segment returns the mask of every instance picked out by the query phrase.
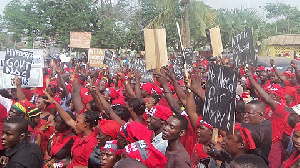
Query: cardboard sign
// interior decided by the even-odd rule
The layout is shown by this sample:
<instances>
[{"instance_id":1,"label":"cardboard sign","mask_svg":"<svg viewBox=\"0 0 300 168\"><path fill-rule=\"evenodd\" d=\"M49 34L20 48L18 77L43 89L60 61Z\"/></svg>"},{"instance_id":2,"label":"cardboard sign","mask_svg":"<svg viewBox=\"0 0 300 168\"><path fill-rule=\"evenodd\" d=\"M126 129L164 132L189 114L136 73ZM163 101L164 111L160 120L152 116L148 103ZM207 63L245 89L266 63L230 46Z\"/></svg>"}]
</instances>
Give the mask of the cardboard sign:
<instances>
[{"instance_id":1,"label":"cardboard sign","mask_svg":"<svg viewBox=\"0 0 300 168\"><path fill-rule=\"evenodd\" d=\"M44 66L44 55L45 53L43 49L20 49L23 51L32 52L33 54L33 58L31 67L36 67L43 68Z\"/></svg>"},{"instance_id":2,"label":"cardboard sign","mask_svg":"<svg viewBox=\"0 0 300 168\"><path fill-rule=\"evenodd\" d=\"M43 69L41 68L31 68L30 74L30 78L22 77L18 76L21 82L21 86L22 88L29 87L43 87ZM13 75L4 73L3 70L0 70L0 89L15 88L14 81L15 76Z\"/></svg>"},{"instance_id":3,"label":"cardboard sign","mask_svg":"<svg viewBox=\"0 0 300 168\"><path fill-rule=\"evenodd\" d=\"M44 58L43 54L44 54L43 50L37 49L23 49L21 50L7 49L8 52L0 52L0 60L3 64L3 66L0 66L0 89L5 88L15 88L15 86L13 82L15 77L15 75L17 75L21 82L21 86L24 87L42 87L43 85L43 76ZM9 70L14 69L10 72L13 74L9 74L5 73L5 69L4 68L5 64L7 64L11 63L11 59L9 62L6 62L6 59L9 59L13 55L17 53L23 55L20 53L28 53L28 51L31 51L30 54L34 54L30 57L32 57L32 61L29 72L28 73L28 69L21 72L23 73L19 75L16 74L18 73L13 73L14 72L21 71L20 69L22 69L21 66L15 67L15 69L10 67L7 65L6 70L11 71ZM7 53L10 56L6 57L6 55ZM31 74L27 76L26 78L26 74ZM20 59L24 61L24 58ZM19 65L16 63L15 61L16 65Z\"/></svg>"},{"instance_id":4,"label":"cardboard sign","mask_svg":"<svg viewBox=\"0 0 300 168\"><path fill-rule=\"evenodd\" d=\"M226 131L230 133L233 133L234 118L235 106L236 91L237 83L237 71L230 67L227 67L214 64L210 64L209 73L207 82L206 86L205 101L203 111L203 120L211 124L214 128L218 128L222 130Z\"/></svg>"},{"instance_id":5,"label":"cardboard sign","mask_svg":"<svg viewBox=\"0 0 300 168\"><path fill-rule=\"evenodd\" d=\"M146 68L147 70L154 69L159 69L163 66L168 65L167 49L166 40L166 30L164 29L144 29L145 48Z\"/></svg>"},{"instance_id":6,"label":"cardboard sign","mask_svg":"<svg viewBox=\"0 0 300 168\"><path fill-rule=\"evenodd\" d=\"M213 52L213 56L222 56L223 48L221 37L220 29L218 25L217 27L216 27L209 29L210 34L211 44Z\"/></svg>"},{"instance_id":7,"label":"cardboard sign","mask_svg":"<svg viewBox=\"0 0 300 168\"><path fill-rule=\"evenodd\" d=\"M31 52L24 51L12 49L7 48L6 53L6 55L4 63L4 73L8 74L22 77L29 78L30 76L31 65L33 60L33 53Z\"/></svg>"},{"instance_id":8,"label":"cardboard sign","mask_svg":"<svg viewBox=\"0 0 300 168\"><path fill-rule=\"evenodd\" d=\"M91 48L89 49L88 58L88 62L90 63L90 67L106 67L105 63L104 65L103 63L105 55L105 49Z\"/></svg>"},{"instance_id":9,"label":"cardboard sign","mask_svg":"<svg viewBox=\"0 0 300 168\"><path fill-rule=\"evenodd\" d=\"M233 60L234 58L235 66L237 67L242 66L248 64L252 66L256 66L256 62L257 60L255 56L255 51L254 47L252 31L251 29L248 29L243 32L239 34L232 38Z\"/></svg>"},{"instance_id":10,"label":"cardboard sign","mask_svg":"<svg viewBox=\"0 0 300 168\"><path fill-rule=\"evenodd\" d=\"M70 32L70 48L90 48L91 34L91 32Z\"/></svg>"}]
</instances>

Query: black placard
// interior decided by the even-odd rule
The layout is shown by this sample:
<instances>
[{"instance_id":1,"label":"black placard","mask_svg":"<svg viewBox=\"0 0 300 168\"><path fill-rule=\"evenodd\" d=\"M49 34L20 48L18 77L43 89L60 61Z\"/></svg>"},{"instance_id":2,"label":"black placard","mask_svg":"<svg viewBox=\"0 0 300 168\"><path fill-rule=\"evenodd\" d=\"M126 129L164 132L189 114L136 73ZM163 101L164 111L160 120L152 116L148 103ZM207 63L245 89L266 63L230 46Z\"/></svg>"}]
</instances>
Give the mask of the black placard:
<instances>
[{"instance_id":1,"label":"black placard","mask_svg":"<svg viewBox=\"0 0 300 168\"><path fill-rule=\"evenodd\" d=\"M153 70L146 70L146 63L145 58L136 58L134 62L134 70L138 70L140 71L142 75L141 78L141 82L152 82L153 78Z\"/></svg>"},{"instance_id":2,"label":"black placard","mask_svg":"<svg viewBox=\"0 0 300 168\"><path fill-rule=\"evenodd\" d=\"M105 49L105 56L103 62L104 64L109 65L112 60L113 54L113 52L108 49Z\"/></svg>"},{"instance_id":3,"label":"black placard","mask_svg":"<svg viewBox=\"0 0 300 168\"><path fill-rule=\"evenodd\" d=\"M192 72L193 68L192 65L194 57L193 51L192 48L185 48L184 50L183 48L183 53L185 57L186 67L188 72Z\"/></svg>"},{"instance_id":4,"label":"black placard","mask_svg":"<svg viewBox=\"0 0 300 168\"><path fill-rule=\"evenodd\" d=\"M235 101L237 82L237 71L230 67L227 67L214 64L211 64L209 68L209 73L207 83L206 85L205 102L203 110L203 120L211 124L214 128L218 128L227 132L232 133L233 131L234 118L235 106Z\"/></svg>"},{"instance_id":5,"label":"black placard","mask_svg":"<svg viewBox=\"0 0 300 168\"><path fill-rule=\"evenodd\" d=\"M234 58L235 66L237 67L242 66L248 64L252 66L256 66L256 61L254 45L252 31L251 29L246 29L245 31L239 34L232 38L233 60Z\"/></svg>"},{"instance_id":6,"label":"black placard","mask_svg":"<svg viewBox=\"0 0 300 168\"><path fill-rule=\"evenodd\" d=\"M177 80L179 80L183 79L185 74L184 63L185 61L181 53L178 53L178 54L177 58L174 59L170 59L170 65L173 65L171 66L172 68L174 73Z\"/></svg>"},{"instance_id":7,"label":"black placard","mask_svg":"<svg viewBox=\"0 0 300 168\"><path fill-rule=\"evenodd\" d=\"M145 59L141 58L136 58L134 62L134 66L133 67L138 70L142 73L146 72L146 63Z\"/></svg>"},{"instance_id":8,"label":"black placard","mask_svg":"<svg viewBox=\"0 0 300 168\"><path fill-rule=\"evenodd\" d=\"M110 61L106 62L109 64L107 64L109 69L109 77L112 78L116 73L118 68L119 69L120 68L120 64L118 64L118 61Z\"/></svg>"},{"instance_id":9,"label":"black placard","mask_svg":"<svg viewBox=\"0 0 300 168\"><path fill-rule=\"evenodd\" d=\"M24 51L12 49L7 48L6 53L6 55L4 63L4 73L14 75L21 77L25 77L27 80L30 76L31 65L32 63L33 57L33 53L31 52Z\"/></svg>"}]
</instances>

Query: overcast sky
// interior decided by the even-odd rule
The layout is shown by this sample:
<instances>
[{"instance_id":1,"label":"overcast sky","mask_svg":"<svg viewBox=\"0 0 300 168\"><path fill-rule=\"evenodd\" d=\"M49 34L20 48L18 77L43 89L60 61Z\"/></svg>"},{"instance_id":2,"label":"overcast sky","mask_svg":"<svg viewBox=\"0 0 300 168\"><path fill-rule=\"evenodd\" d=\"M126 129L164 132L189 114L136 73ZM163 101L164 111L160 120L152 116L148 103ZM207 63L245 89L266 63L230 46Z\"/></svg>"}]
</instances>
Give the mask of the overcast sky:
<instances>
[{"instance_id":1,"label":"overcast sky","mask_svg":"<svg viewBox=\"0 0 300 168\"><path fill-rule=\"evenodd\" d=\"M259 6L263 6L267 3L273 3L280 2L292 5L293 6L298 6L300 9L300 0L203 0L203 2L210 6L214 8L228 8L226 9L245 7L251 7L260 11ZM2 16L4 8L10 1L11 0L9 0L0 0L0 13Z\"/></svg>"},{"instance_id":2,"label":"overcast sky","mask_svg":"<svg viewBox=\"0 0 300 168\"><path fill-rule=\"evenodd\" d=\"M203 0L203 2L210 6L214 8L227 8L229 9L234 8L247 7L251 7L257 9L259 9L259 6L263 6L268 3L273 3L280 2L292 5L292 6L296 6L300 7L300 0Z\"/></svg>"}]
</instances>

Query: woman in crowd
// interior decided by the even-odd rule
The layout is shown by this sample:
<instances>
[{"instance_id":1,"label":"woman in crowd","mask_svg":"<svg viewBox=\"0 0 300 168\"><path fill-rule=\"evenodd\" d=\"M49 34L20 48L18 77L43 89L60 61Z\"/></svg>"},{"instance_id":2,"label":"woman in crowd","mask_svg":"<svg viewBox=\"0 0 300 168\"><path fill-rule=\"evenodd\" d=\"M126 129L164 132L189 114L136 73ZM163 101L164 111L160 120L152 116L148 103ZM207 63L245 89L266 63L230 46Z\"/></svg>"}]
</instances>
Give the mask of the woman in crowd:
<instances>
[{"instance_id":1,"label":"woman in crowd","mask_svg":"<svg viewBox=\"0 0 300 168\"><path fill-rule=\"evenodd\" d=\"M115 164L116 162L120 160L120 152L118 150L117 145L117 141L115 140L111 141L106 141L105 145L101 148L101 154L100 158L101 168L112 168Z\"/></svg>"},{"instance_id":2,"label":"woman in crowd","mask_svg":"<svg viewBox=\"0 0 300 168\"><path fill-rule=\"evenodd\" d=\"M49 139L46 153L45 157L46 163L46 167L52 167L58 165L60 165L67 166L68 164L71 160L71 149L75 140L76 137L72 131L73 131L70 126L66 124L66 122L59 116L61 115L56 115L54 119L55 123L55 132ZM68 113L74 121L75 117L72 113L68 112Z\"/></svg>"},{"instance_id":3,"label":"woman in crowd","mask_svg":"<svg viewBox=\"0 0 300 168\"><path fill-rule=\"evenodd\" d=\"M289 156L288 155L288 159L283 162L282 168L296 168L300 167L300 123L296 124L296 125L294 129L294 132L292 140L293 140L294 149L293 153Z\"/></svg>"},{"instance_id":4,"label":"woman in crowd","mask_svg":"<svg viewBox=\"0 0 300 168\"><path fill-rule=\"evenodd\" d=\"M62 108L59 103L54 100L46 91L45 93L49 100L46 100L49 102L55 104L56 107L61 117L66 123L68 125L73 129L74 129L77 135L75 139L75 141L71 150L72 154L72 159L71 164L67 167L72 168L75 166L87 166L88 164L88 160L94 148L97 144L98 141L97 141L95 132L93 128L98 125L98 118L99 114L98 112L90 111L85 111L81 114L76 117L76 120L72 119L72 117L64 110Z\"/></svg>"},{"instance_id":5,"label":"woman in crowd","mask_svg":"<svg viewBox=\"0 0 300 168\"><path fill-rule=\"evenodd\" d=\"M97 133L96 137L98 141L98 145L94 148L93 152L90 157L88 161L88 167L91 168L99 168L101 165L99 161L101 153L101 149L105 144L108 141L117 140L117 136L119 132L120 128L120 124L116 121L103 119L104 120L99 121L98 126Z\"/></svg>"},{"instance_id":6,"label":"woman in crowd","mask_svg":"<svg viewBox=\"0 0 300 168\"><path fill-rule=\"evenodd\" d=\"M49 112L46 110L47 108L50 104L50 103L44 101L44 99L48 99L47 96L43 95L39 96L36 102L36 106L41 113L40 115L41 119L43 119L49 122L50 123L54 123L54 116Z\"/></svg>"}]
</instances>

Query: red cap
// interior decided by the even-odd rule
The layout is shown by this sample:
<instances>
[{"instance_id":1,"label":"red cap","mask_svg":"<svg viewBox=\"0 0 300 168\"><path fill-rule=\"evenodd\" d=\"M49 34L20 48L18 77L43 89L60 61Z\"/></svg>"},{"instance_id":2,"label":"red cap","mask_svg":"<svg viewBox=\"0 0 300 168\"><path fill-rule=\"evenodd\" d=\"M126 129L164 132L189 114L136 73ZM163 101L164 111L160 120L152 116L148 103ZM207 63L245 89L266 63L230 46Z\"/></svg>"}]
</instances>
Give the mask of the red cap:
<instances>
[{"instance_id":1,"label":"red cap","mask_svg":"<svg viewBox=\"0 0 300 168\"><path fill-rule=\"evenodd\" d=\"M167 159L166 156L156 149L149 141L141 140L130 144L125 147L124 154L129 158L131 158L139 161L143 163L149 168L165 168L167 163Z\"/></svg>"},{"instance_id":2,"label":"red cap","mask_svg":"<svg viewBox=\"0 0 300 168\"><path fill-rule=\"evenodd\" d=\"M117 139L117 135L118 135L120 128L120 124L116 121L112 120L108 120L104 119L100 121L98 121L100 130L106 135L108 135L112 137L112 139Z\"/></svg>"},{"instance_id":3,"label":"red cap","mask_svg":"<svg viewBox=\"0 0 300 168\"><path fill-rule=\"evenodd\" d=\"M169 120L167 119L173 115L173 114L170 108L168 108L162 105L155 105L157 106L153 106L148 113L149 113L149 115L159 118L166 121L167 120Z\"/></svg>"},{"instance_id":4,"label":"red cap","mask_svg":"<svg viewBox=\"0 0 300 168\"><path fill-rule=\"evenodd\" d=\"M300 123L297 123L294 129L294 131L300 131Z\"/></svg>"},{"instance_id":5,"label":"red cap","mask_svg":"<svg viewBox=\"0 0 300 168\"><path fill-rule=\"evenodd\" d=\"M125 139L131 143L132 143L138 140L142 140L151 141L152 139L152 131L148 130L148 128L144 125L138 122L134 121L126 123L120 128L120 133Z\"/></svg>"},{"instance_id":6,"label":"red cap","mask_svg":"<svg viewBox=\"0 0 300 168\"><path fill-rule=\"evenodd\" d=\"M152 90L154 87L155 86L151 83L146 83L142 85L141 88L144 89L150 96L152 94Z\"/></svg>"}]
</instances>

